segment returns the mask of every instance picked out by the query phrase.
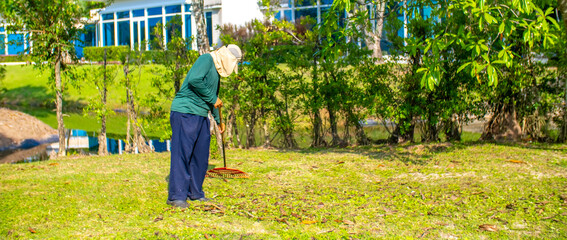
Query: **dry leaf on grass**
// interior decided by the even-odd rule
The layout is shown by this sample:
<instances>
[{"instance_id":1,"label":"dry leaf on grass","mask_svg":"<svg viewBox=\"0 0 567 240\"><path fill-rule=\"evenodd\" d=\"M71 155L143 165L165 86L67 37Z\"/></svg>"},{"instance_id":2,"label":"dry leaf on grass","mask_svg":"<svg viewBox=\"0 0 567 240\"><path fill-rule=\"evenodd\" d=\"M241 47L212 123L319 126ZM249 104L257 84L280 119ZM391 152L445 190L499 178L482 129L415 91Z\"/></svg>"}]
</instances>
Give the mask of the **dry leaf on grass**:
<instances>
[{"instance_id":1,"label":"dry leaf on grass","mask_svg":"<svg viewBox=\"0 0 567 240\"><path fill-rule=\"evenodd\" d=\"M343 220L343 223L349 225L354 225L355 223L353 221L347 220Z\"/></svg>"},{"instance_id":2,"label":"dry leaf on grass","mask_svg":"<svg viewBox=\"0 0 567 240\"><path fill-rule=\"evenodd\" d=\"M304 220L300 223L308 225L311 224L317 223L317 221L308 220Z\"/></svg>"},{"instance_id":3,"label":"dry leaf on grass","mask_svg":"<svg viewBox=\"0 0 567 240\"><path fill-rule=\"evenodd\" d=\"M32 233L36 233L36 232L33 228L29 227L28 230Z\"/></svg>"},{"instance_id":4,"label":"dry leaf on grass","mask_svg":"<svg viewBox=\"0 0 567 240\"><path fill-rule=\"evenodd\" d=\"M498 229L496 225L488 224L483 224L479 226L479 229L484 230L482 231L496 232L498 231Z\"/></svg>"},{"instance_id":5,"label":"dry leaf on grass","mask_svg":"<svg viewBox=\"0 0 567 240\"><path fill-rule=\"evenodd\" d=\"M508 162L521 164L526 163L526 162L519 160L507 160Z\"/></svg>"}]
</instances>

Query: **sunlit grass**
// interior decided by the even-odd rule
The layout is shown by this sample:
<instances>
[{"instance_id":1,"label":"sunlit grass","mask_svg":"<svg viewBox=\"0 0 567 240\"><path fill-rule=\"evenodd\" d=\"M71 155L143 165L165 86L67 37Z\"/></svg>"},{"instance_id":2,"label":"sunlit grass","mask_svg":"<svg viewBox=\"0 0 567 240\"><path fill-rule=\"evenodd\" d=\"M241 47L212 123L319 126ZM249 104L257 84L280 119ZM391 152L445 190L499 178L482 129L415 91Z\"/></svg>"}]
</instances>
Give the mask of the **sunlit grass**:
<instances>
[{"instance_id":1,"label":"sunlit grass","mask_svg":"<svg viewBox=\"0 0 567 240\"><path fill-rule=\"evenodd\" d=\"M228 166L250 173L251 179L205 179L205 190L212 203L194 203L186 210L172 209L166 205L169 153L130 155L116 155L104 157L72 157L28 164L0 165L0 234L1 238L67 239L71 238L168 239L182 238L193 239L213 238L226 239L326 239L347 238L372 239L376 238L483 239L535 238L542 239L559 239L567 237L567 148L563 145L444 144L423 145L383 145L338 149L289 151L273 150L227 150ZM497 232L483 231L478 227L484 224L495 225ZM222 166L222 160L212 159L210 168Z\"/></svg>"}]
</instances>

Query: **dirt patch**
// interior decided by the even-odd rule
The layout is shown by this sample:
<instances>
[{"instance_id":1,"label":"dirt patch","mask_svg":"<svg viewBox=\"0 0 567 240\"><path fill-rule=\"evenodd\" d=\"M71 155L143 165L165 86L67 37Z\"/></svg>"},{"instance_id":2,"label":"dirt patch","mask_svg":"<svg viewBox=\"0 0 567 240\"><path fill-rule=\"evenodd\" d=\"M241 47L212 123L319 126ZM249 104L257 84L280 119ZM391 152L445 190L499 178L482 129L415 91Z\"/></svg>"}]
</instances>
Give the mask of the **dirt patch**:
<instances>
[{"instance_id":1,"label":"dirt patch","mask_svg":"<svg viewBox=\"0 0 567 240\"><path fill-rule=\"evenodd\" d=\"M52 137L57 134L57 131L33 116L17 111L4 108L0 108L0 149L6 148L12 146L17 146L27 139L33 139L38 141Z\"/></svg>"}]
</instances>

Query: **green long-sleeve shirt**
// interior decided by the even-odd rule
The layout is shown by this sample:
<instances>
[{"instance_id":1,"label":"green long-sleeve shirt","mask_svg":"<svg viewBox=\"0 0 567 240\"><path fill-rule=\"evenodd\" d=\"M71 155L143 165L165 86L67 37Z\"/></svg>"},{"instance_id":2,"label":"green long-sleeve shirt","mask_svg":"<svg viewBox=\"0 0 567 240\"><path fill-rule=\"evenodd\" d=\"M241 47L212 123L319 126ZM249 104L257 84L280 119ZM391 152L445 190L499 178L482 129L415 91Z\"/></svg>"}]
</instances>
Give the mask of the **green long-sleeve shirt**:
<instances>
[{"instance_id":1,"label":"green long-sleeve shirt","mask_svg":"<svg viewBox=\"0 0 567 240\"><path fill-rule=\"evenodd\" d=\"M172 102L171 111L192 114L205 117L209 116L207 111L211 111L216 122L219 123L219 116L218 109L214 108L214 104L218 96L220 81L220 76L215 67L212 56L209 54L202 54L196 61L187 74L185 79L179 91Z\"/></svg>"}]
</instances>

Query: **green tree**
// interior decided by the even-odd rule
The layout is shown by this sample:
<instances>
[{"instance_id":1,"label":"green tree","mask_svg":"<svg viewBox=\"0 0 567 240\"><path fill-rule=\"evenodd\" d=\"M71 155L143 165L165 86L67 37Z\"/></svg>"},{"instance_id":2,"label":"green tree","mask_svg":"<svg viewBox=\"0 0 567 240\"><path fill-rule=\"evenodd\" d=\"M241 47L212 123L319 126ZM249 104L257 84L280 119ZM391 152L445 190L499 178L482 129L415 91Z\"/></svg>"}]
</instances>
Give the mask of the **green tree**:
<instances>
[{"instance_id":1,"label":"green tree","mask_svg":"<svg viewBox=\"0 0 567 240\"><path fill-rule=\"evenodd\" d=\"M28 32L27 37L29 42L33 42L33 49L27 50L34 62L47 64L35 64L40 68L51 68L56 95L55 99L58 125L59 141L59 156L63 156L66 154L65 147L65 136L63 118L63 94L64 84L62 80L62 74L69 66L64 62L69 62L69 60L75 58L74 42L79 40L79 36L82 30L81 25L89 16L89 4L83 1L61 0L48 1L30 0L2 0L0 3L0 15L9 23L7 30L11 32L22 31Z\"/></svg>"},{"instance_id":2,"label":"green tree","mask_svg":"<svg viewBox=\"0 0 567 240\"><path fill-rule=\"evenodd\" d=\"M107 49L104 49L103 59L88 59L91 60L102 60L103 64L102 66L91 66L86 70L83 83L87 87L93 86L96 88L98 95L94 96L89 99L88 104L84 109L85 115L93 112L101 123L101 129L98 136L99 144L98 155L108 155L107 140L107 134L106 130L107 128L106 121L108 116L114 114L114 111L107 106L108 88L115 84L115 80L118 74L118 66L115 65L107 66Z\"/></svg>"},{"instance_id":3,"label":"green tree","mask_svg":"<svg viewBox=\"0 0 567 240\"><path fill-rule=\"evenodd\" d=\"M519 119L528 116L529 109L518 109L518 107L532 105L534 100L539 100L538 86L529 90L528 86L537 86L539 75L533 74L539 63L535 59L535 54L539 54L553 46L559 40L556 34L559 25L550 15L554 12L552 8L545 8L545 5L529 1L479 1L441 1L439 10L433 14L443 21L446 29L451 31L440 31L432 38L423 39L418 45L426 54L423 61L425 65L419 70L424 73L421 84L433 90L442 81L447 70L443 68L441 53L456 48L463 48L467 54L457 72L464 71L480 82L493 87L489 101L491 116L483 135L483 139L496 139L505 138L516 140L521 136L522 130L519 124ZM465 21L455 21L455 16L466 15ZM523 99L531 102L518 103ZM525 91L529 92L527 96Z\"/></svg>"},{"instance_id":4,"label":"green tree","mask_svg":"<svg viewBox=\"0 0 567 240\"><path fill-rule=\"evenodd\" d=\"M146 142L146 134L144 130L144 125L139 115L141 107L139 103L141 98L138 92L138 88L141 78L143 56L143 52L137 50L133 51L128 50L121 54L121 60L123 67L124 78L121 83L126 92L126 110L128 118L127 123L127 131L125 151L128 152L137 152L144 153L153 151ZM132 73L137 71L139 76L135 77ZM131 67L132 63L136 64L132 67Z\"/></svg>"}]
</instances>

